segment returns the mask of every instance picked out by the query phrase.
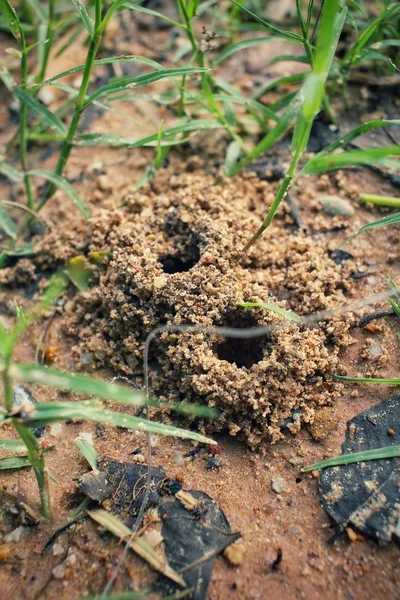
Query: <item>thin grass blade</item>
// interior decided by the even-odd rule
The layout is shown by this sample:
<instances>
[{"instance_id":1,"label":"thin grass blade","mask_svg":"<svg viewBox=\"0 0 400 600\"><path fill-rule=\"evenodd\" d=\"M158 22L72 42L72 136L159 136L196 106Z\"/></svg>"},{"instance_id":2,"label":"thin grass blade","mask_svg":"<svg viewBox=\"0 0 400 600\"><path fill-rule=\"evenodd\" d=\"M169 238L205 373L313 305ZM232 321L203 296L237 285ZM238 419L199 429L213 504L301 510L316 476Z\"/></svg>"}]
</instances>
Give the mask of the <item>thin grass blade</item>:
<instances>
[{"instance_id":1,"label":"thin grass blade","mask_svg":"<svg viewBox=\"0 0 400 600\"><path fill-rule=\"evenodd\" d=\"M124 56L112 57L95 60L93 64L93 67L111 64L135 62L136 63L147 65L157 70L161 70L163 68L161 64L153 60L144 57L133 55L128 55ZM85 64L80 64L65 71L61 72L37 85L33 86L31 89L35 90L41 87L49 85L60 79L85 69Z\"/></svg>"},{"instance_id":2,"label":"thin grass blade","mask_svg":"<svg viewBox=\"0 0 400 600\"><path fill-rule=\"evenodd\" d=\"M72 0L72 1L76 8L79 14L79 16L90 36L92 39L94 32L94 27L91 19L90 18L86 8L82 1L78 0Z\"/></svg>"},{"instance_id":3,"label":"thin grass blade","mask_svg":"<svg viewBox=\"0 0 400 600\"><path fill-rule=\"evenodd\" d=\"M0 0L0 11L3 16L8 27L12 34L19 43L21 43L23 39L23 33L19 19L16 12L11 4L8 0Z\"/></svg>"},{"instance_id":4,"label":"thin grass blade","mask_svg":"<svg viewBox=\"0 0 400 600\"><path fill-rule=\"evenodd\" d=\"M369 230L376 228L388 226L400 223L400 212L387 216L367 224L363 226L353 235L346 239L346 243L350 241L362 233Z\"/></svg>"},{"instance_id":5,"label":"thin grass blade","mask_svg":"<svg viewBox=\"0 0 400 600\"><path fill-rule=\"evenodd\" d=\"M36 176L42 178L51 182L65 193L66 193L76 207L81 213L87 219L91 217L91 213L80 196L68 182L63 178L53 172L42 169L29 170L28 174L32 176Z\"/></svg>"},{"instance_id":6,"label":"thin grass blade","mask_svg":"<svg viewBox=\"0 0 400 600\"><path fill-rule=\"evenodd\" d=\"M252 38L246 39L232 44L225 48L213 61L213 67L219 64L237 52L241 51L254 46L262 43L266 43L276 41L282 41L282 37L272 36L265 36L267 37ZM297 39L289 39L288 42L297 43L302 43Z\"/></svg>"},{"instance_id":7,"label":"thin grass blade","mask_svg":"<svg viewBox=\"0 0 400 600\"><path fill-rule=\"evenodd\" d=\"M98 455L92 443L84 434L80 434L74 441L77 446L82 454L85 458L92 469L92 470L96 470L98 466Z\"/></svg>"},{"instance_id":8,"label":"thin grass blade","mask_svg":"<svg viewBox=\"0 0 400 600\"><path fill-rule=\"evenodd\" d=\"M240 304L241 307L248 308L260 308L274 312L283 316L293 322L298 323L302 323L303 321L302 317L295 312L286 310L282 308L271 303L258 303L247 302Z\"/></svg>"},{"instance_id":9,"label":"thin grass blade","mask_svg":"<svg viewBox=\"0 0 400 600\"><path fill-rule=\"evenodd\" d=\"M6 210L0 205L0 227L7 235L13 239L17 239L18 230L14 222Z\"/></svg>"},{"instance_id":10,"label":"thin grass blade","mask_svg":"<svg viewBox=\"0 0 400 600\"><path fill-rule=\"evenodd\" d=\"M186 583L180 575L169 566L165 557L157 552L142 539L139 536L132 539L132 530L125 525L115 516L101 509L93 511L88 511L89 516L103 527L112 533L121 540L127 542L129 547L144 560L150 564L153 568L183 587L186 587Z\"/></svg>"},{"instance_id":11,"label":"thin grass blade","mask_svg":"<svg viewBox=\"0 0 400 600\"><path fill-rule=\"evenodd\" d=\"M400 168L400 161L391 160L389 157L400 155L400 146L392 146L384 148L371 148L367 150L360 150L348 151L337 154L330 154L320 157L319 155L312 158L299 174L300 176L319 173L359 165L378 165L399 170Z\"/></svg>"},{"instance_id":12,"label":"thin grass blade","mask_svg":"<svg viewBox=\"0 0 400 600\"><path fill-rule=\"evenodd\" d=\"M87 146L109 145L120 146L126 146L131 148L143 146L157 146L158 142L158 132L138 139L108 134L84 134L78 137L75 143L78 145ZM174 137L180 133L184 133L209 129L222 128L223 126L218 121L212 120L199 119L178 125L163 131L163 145L167 144L182 143L171 141Z\"/></svg>"},{"instance_id":13,"label":"thin grass blade","mask_svg":"<svg viewBox=\"0 0 400 600\"><path fill-rule=\"evenodd\" d=\"M24 176L22 172L16 169L5 162L4 161L0 161L0 174L7 178L16 183L20 183L24 180Z\"/></svg>"},{"instance_id":14,"label":"thin grass blade","mask_svg":"<svg viewBox=\"0 0 400 600\"><path fill-rule=\"evenodd\" d=\"M294 33L290 31L280 29L272 25L261 18L241 4L235 0L231 0L232 3L236 5L239 9L243 11L250 16L255 20L260 23L268 30L276 34L281 37L284 37L291 40L295 40L299 42L299 43L303 43L303 38L301 35Z\"/></svg>"},{"instance_id":15,"label":"thin grass blade","mask_svg":"<svg viewBox=\"0 0 400 600\"><path fill-rule=\"evenodd\" d=\"M85 107L89 105L101 96L113 94L131 89L136 89L142 86L164 79L175 77L181 77L185 75L199 74L207 71L207 69L199 68L188 68L160 69L154 72L142 75L117 78L117 79L99 88L91 95L90 95L85 104Z\"/></svg>"},{"instance_id":16,"label":"thin grass blade","mask_svg":"<svg viewBox=\"0 0 400 600\"><path fill-rule=\"evenodd\" d=\"M20 440L16 440L0 439L0 451L19 452L26 452L26 447L24 443Z\"/></svg>"},{"instance_id":17,"label":"thin grass blade","mask_svg":"<svg viewBox=\"0 0 400 600\"><path fill-rule=\"evenodd\" d=\"M50 128L54 130L62 136L66 134L66 128L62 121L52 112L45 106L29 94L17 87L13 91L14 94L18 99L22 103L39 118L41 122L45 124Z\"/></svg>"},{"instance_id":18,"label":"thin grass blade","mask_svg":"<svg viewBox=\"0 0 400 600\"><path fill-rule=\"evenodd\" d=\"M316 470L320 470L327 467L332 467L349 464L357 462L362 462L372 460L386 459L400 456L400 445L393 446L389 446L375 449L346 454L324 460L302 468L303 472Z\"/></svg>"}]
</instances>

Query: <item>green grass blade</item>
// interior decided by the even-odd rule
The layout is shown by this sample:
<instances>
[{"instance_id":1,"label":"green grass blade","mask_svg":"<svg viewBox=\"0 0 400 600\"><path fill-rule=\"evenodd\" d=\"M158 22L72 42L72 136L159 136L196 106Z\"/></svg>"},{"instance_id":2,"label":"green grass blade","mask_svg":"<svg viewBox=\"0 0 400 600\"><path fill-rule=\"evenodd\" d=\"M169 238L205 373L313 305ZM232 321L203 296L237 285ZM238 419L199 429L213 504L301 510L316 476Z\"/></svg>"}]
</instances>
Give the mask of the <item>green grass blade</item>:
<instances>
[{"instance_id":1,"label":"green grass blade","mask_svg":"<svg viewBox=\"0 0 400 600\"><path fill-rule=\"evenodd\" d=\"M396 197L384 196L372 194L359 194L359 201L362 203L370 203L376 205L389 207L394 208L400 208L400 198Z\"/></svg>"},{"instance_id":2,"label":"green grass blade","mask_svg":"<svg viewBox=\"0 0 400 600\"><path fill-rule=\"evenodd\" d=\"M111 64L134 62L150 66L157 70L162 70L162 65L155 61L144 57L133 55L124 55L122 56L106 58L95 60L93 64L93 67ZM80 64L65 71L61 72L37 85L33 86L31 89L35 90L46 85L50 85L56 81L74 73L84 70L86 64Z\"/></svg>"},{"instance_id":3,"label":"green grass blade","mask_svg":"<svg viewBox=\"0 0 400 600\"><path fill-rule=\"evenodd\" d=\"M161 19L182 30L186 30L185 25L174 20L161 13L151 9L143 7L133 2L129 2L129 0L125 0L123 4L124 8L128 8L135 11L157 17Z\"/></svg>"},{"instance_id":4,"label":"green grass blade","mask_svg":"<svg viewBox=\"0 0 400 600\"><path fill-rule=\"evenodd\" d=\"M288 54L286 55L280 55L274 58L270 61L269 62L270 65L276 64L280 62L297 62L310 65L310 62L307 56L304 55L300 55Z\"/></svg>"},{"instance_id":5,"label":"green grass blade","mask_svg":"<svg viewBox=\"0 0 400 600\"><path fill-rule=\"evenodd\" d=\"M116 402L136 406L141 406L146 404L146 400L145 395L141 392L118 385L84 375L61 371L40 365L28 364L14 364L11 368L11 375L17 380L41 384L51 387L61 388L73 392L82 393L95 396Z\"/></svg>"},{"instance_id":6,"label":"green grass blade","mask_svg":"<svg viewBox=\"0 0 400 600\"><path fill-rule=\"evenodd\" d=\"M113 534L120 540L125 540L130 548L144 560L150 564L153 568L180 585L185 588L185 582L179 574L171 568L166 560L165 555L158 552L148 544L145 540L138 536L134 537L131 529L130 529L115 516L102 509L98 509L93 511L87 511L90 517Z\"/></svg>"},{"instance_id":7,"label":"green grass blade","mask_svg":"<svg viewBox=\"0 0 400 600\"><path fill-rule=\"evenodd\" d=\"M81 20L89 34L92 39L94 32L94 27L86 8L81 0L72 0L73 3L78 11Z\"/></svg>"},{"instance_id":8,"label":"green grass blade","mask_svg":"<svg viewBox=\"0 0 400 600\"><path fill-rule=\"evenodd\" d=\"M110 95L130 89L136 89L140 87L157 81L163 79L201 73L207 71L207 69L199 68L188 68L160 69L159 70L148 74L118 78L111 82L99 88L91 95L89 97L85 104L85 107L89 105L98 98L105 95Z\"/></svg>"},{"instance_id":9,"label":"green grass blade","mask_svg":"<svg viewBox=\"0 0 400 600\"><path fill-rule=\"evenodd\" d=\"M256 100L263 96L266 92L271 90L281 85L295 83L303 81L310 72L306 71L307 72L297 73L292 75L280 77L272 81L257 89L255 93L253 94L252 98Z\"/></svg>"},{"instance_id":10,"label":"green grass blade","mask_svg":"<svg viewBox=\"0 0 400 600\"><path fill-rule=\"evenodd\" d=\"M364 383L374 383L388 385L400 385L400 379L396 378L362 378L343 376L335 375L335 379L343 381L351 382Z\"/></svg>"},{"instance_id":11,"label":"green grass blade","mask_svg":"<svg viewBox=\"0 0 400 600\"><path fill-rule=\"evenodd\" d=\"M225 48L212 62L213 66L215 66L219 64L237 52L241 51L259 44L274 41L282 41L282 37L270 36L265 37L253 38L246 39L232 44ZM298 39L289 39L288 41L295 43L301 43Z\"/></svg>"},{"instance_id":12,"label":"green grass blade","mask_svg":"<svg viewBox=\"0 0 400 600\"><path fill-rule=\"evenodd\" d=\"M376 228L388 226L393 225L400 222L400 212L387 216L367 224L363 226L354 234L348 238L347 238L346 242L349 242L360 234L366 231Z\"/></svg>"},{"instance_id":13,"label":"green grass blade","mask_svg":"<svg viewBox=\"0 0 400 600\"><path fill-rule=\"evenodd\" d=\"M19 452L26 452L26 447L24 443L20 440L16 440L0 439L0 451Z\"/></svg>"},{"instance_id":14,"label":"green grass blade","mask_svg":"<svg viewBox=\"0 0 400 600\"><path fill-rule=\"evenodd\" d=\"M242 169L250 165L252 161L269 148L281 137L288 131L292 123L300 111L302 104L302 96L298 93L292 100L281 117L279 122L235 168L231 171L230 175L235 175Z\"/></svg>"},{"instance_id":15,"label":"green grass blade","mask_svg":"<svg viewBox=\"0 0 400 600\"><path fill-rule=\"evenodd\" d=\"M241 144L233 140L229 145L227 151L224 164L224 170L226 174L229 174L235 167L238 161L240 155L241 149Z\"/></svg>"},{"instance_id":16,"label":"green grass blade","mask_svg":"<svg viewBox=\"0 0 400 600\"><path fill-rule=\"evenodd\" d=\"M33 466L28 456L20 456L18 457L12 457L4 458L0 459L0 470L6 470L19 469Z\"/></svg>"},{"instance_id":17,"label":"green grass blade","mask_svg":"<svg viewBox=\"0 0 400 600\"><path fill-rule=\"evenodd\" d=\"M241 307L248 308L260 308L274 312L283 316L293 322L298 323L302 323L303 321L302 317L296 313L292 311L288 311L274 304L270 303L258 303L246 302L240 304Z\"/></svg>"},{"instance_id":18,"label":"green grass blade","mask_svg":"<svg viewBox=\"0 0 400 600\"><path fill-rule=\"evenodd\" d=\"M348 52L342 60L342 64L346 67L350 66L356 61L365 45L366 45L368 41L375 32L380 24L389 17L393 15L393 13L400 9L400 4L397 3L386 8L364 31L359 37L356 42L353 46Z\"/></svg>"},{"instance_id":19,"label":"green grass blade","mask_svg":"<svg viewBox=\"0 0 400 600\"><path fill-rule=\"evenodd\" d=\"M24 176L22 172L16 169L5 162L4 161L0 161L0 174L4 176L14 182L18 183L23 181L24 180Z\"/></svg>"},{"instance_id":20,"label":"green grass blade","mask_svg":"<svg viewBox=\"0 0 400 600\"><path fill-rule=\"evenodd\" d=\"M40 119L40 121L61 135L66 135L66 128L61 120L43 104L41 103L29 94L17 87L13 91L14 94L18 99L21 102Z\"/></svg>"},{"instance_id":21,"label":"green grass blade","mask_svg":"<svg viewBox=\"0 0 400 600\"><path fill-rule=\"evenodd\" d=\"M400 155L400 146L392 146L384 148L371 148L367 150L357 150L344 152L337 154L331 154L321 157L317 155L309 161L299 174L300 176L319 173L357 165L379 165L400 169L400 162L388 158L392 156Z\"/></svg>"},{"instance_id":22,"label":"green grass blade","mask_svg":"<svg viewBox=\"0 0 400 600\"><path fill-rule=\"evenodd\" d=\"M17 14L11 4L8 0L0 0L0 11L4 18L7 25L12 34L19 43L21 43L24 37L20 22L18 18Z\"/></svg>"},{"instance_id":23,"label":"green grass blade","mask_svg":"<svg viewBox=\"0 0 400 600\"><path fill-rule=\"evenodd\" d=\"M320 152L316 156L320 157L328 154L339 148L341 148L352 142L357 137L375 129L392 125L400 125L400 119L380 119L367 122L355 128L328 145Z\"/></svg>"},{"instance_id":24,"label":"green grass blade","mask_svg":"<svg viewBox=\"0 0 400 600\"><path fill-rule=\"evenodd\" d=\"M73 392L81 393L94 396L122 404L133 406L142 406L146 405L155 406L161 406L159 402L151 399L147 400L143 392L127 388L117 384L94 378L89 376L57 370L40 365L28 364L15 364L10 367L10 374L15 380L30 382L63 389ZM178 403L168 403L168 408L184 414L189 414L204 417L211 417L215 415L215 410L206 406L194 405L187 403L180 402Z\"/></svg>"},{"instance_id":25,"label":"green grass blade","mask_svg":"<svg viewBox=\"0 0 400 600\"><path fill-rule=\"evenodd\" d=\"M29 175L39 177L49 181L55 185L67 194L77 208L85 218L90 218L91 214L89 210L80 196L68 182L63 178L53 172L41 169L35 169L28 172Z\"/></svg>"},{"instance_id":26,"label":"green grass blade","mask_svg":"<svg viewBox=\"0 0 400 600\"><path fill-rule=\"evenodd\" d=\"M269 107L251 98L246 97L235 88L227 82L221 79L216 79L216 85L227 94L222 94L218 93L214 95L215 100L228 101L246 106L250 109L261 112L261 113L265 118L273 120L277 122L281 120L278 114Z\"/></svg>"},{"instance_id":27,"label":"green grass blade","mask_svg":"<svg viewBox=\"0 0 400 600\"><path fill-rule=\"evenodd\" d=\"M125 413L112 411L104 408L99 401L85 401L83 402L64 402L42 403L33 406L29 415L26 411L22 414L17 413L6 415L6 419L11 417L21 424L27 427L42 427L54 422L60 422L73 419L86 420L105 423L119 427L185 439L189 439L207 444L215 444L212 439L192 431L186 430L173 426L133 416ZM54 378L47 384L45 378L35 378L35 382L39 379L43 384L66 389L64 385L59 387L54 384ZM21 365L13 365L10 370L13 378ZM132 401L132 394L138 394L138 392L131 392L131 399L130 404L138 404ZM120 387L113 384L108 384L109 386ZM120 388L126 393L126 388Z\"/></svg>"},{"instance_id":28,"label":"green grass blade","mask_svg":"<svg viewBox=\"0 0 400 600\"><path fill-rule=\"evenodd\" d=\"M5 209L0 205L0 228L10 237L15 240L17 237L18 230L14 222Z\"/></svg>"},{"instance_id":29,"label":"green grass blade","mask_svg":"<svg viewBox=\"0 0 400 600\"><path fill-rule=\"evenodd\" d=\"M79 437L74 440L80 451L85 458L92 469L96 470L98 466L98 455L94 447L92 442L81 434Z\"/></svg>"},{"instance_id":30,"label":"green grass blade","mask_svg":"<svg viewBox=\"0 0 400 600\"><path fill-rule=\"evenodd\" d=\"M241 4L235 0L231 0L232 3L239 7L239 9L243 11L254 19L260 23L268 30L280 36L288 39L295 40L303 44L303 39L301 35L288 31L280 29L268 23L258 16L246 8Z\"/></svg>"},{"instance_id":31,"label":"green grass blade","mask_svg":"<svg viewBox=\"0 0 400 600\"><path fill-rule=\"evenodd\" d=\"M371 460L386 459L400 456L400 445L396 445L394 446L389 446L381 448L345 454L324 460L302 468L303 472L322 469L328 467L332 467L349 464L357 462L362 462Z\"/></svg>"},{"instance_id":32,"label":"green grass blade","mask_svg":"<svg viewBox=\"0 0 400 600\"><path fill-rule=\"evenodd\" d=\"M88 146L109 145L122 146L126 146L131 148L145 146L157 146L158 142L158 132L139 139L131 138L110 134L83 134L76 139L76 145ZM169 140L173 138L180 133L184 133L209 129L222 128L223 126L218 121L198 119L171 128L163 130L163 136L164 144L177 144L182 142L170 142Z\"/></svg>"}]
</instances>

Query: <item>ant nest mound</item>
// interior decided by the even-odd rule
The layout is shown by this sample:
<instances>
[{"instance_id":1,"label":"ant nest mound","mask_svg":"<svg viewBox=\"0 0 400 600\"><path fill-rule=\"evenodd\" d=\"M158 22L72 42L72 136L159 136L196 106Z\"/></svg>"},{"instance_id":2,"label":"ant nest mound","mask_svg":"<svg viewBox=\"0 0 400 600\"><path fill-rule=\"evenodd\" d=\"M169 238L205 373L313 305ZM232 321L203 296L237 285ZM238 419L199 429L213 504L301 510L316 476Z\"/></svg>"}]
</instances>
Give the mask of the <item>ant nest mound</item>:
<instances>
[{"instance_id":1,"label":"ant nest mound","mask_svg":"<svg viewBox=\"0 0 400 600\"><path fill-rule=\"evenodd\" d=\"M337 264L329 258L327 244L297 230L286 208L246 258L240 255L243 245L255 231L273 196L272 185L251 175L219 181L203 172L176 174L167 169L158 173L156 182L135 193L125 194L125 205L117 210L101 210L93 220L88 239L88 250L111 252L109 263L103 266L97 285L77 297L74 316L67 319L67 330L80 340L73 350L83 365L106 366L128 375L140 375L143 371L142 358L145 338L156 326L188 324L203 326L253 327L272 326L267 334L257 338L235 339L193 330L163 332L154 339L150 348L151 390L159 399L207 404L217 409L218 418L200 423L207 432L226 430L244 440L254 449L265 440L278 441L287 430L296 433L304 422L312 422L317 407L332 404L339 388L330 379L337 366L340 344L345 345L350 319L336 318L322 327L307 328L293 324L280 315L260 309L240 308L243 302L273 302L282 307L304 313L340 306L345 302L343 291L350 286L351 263Z\"/></svg>"}]
</instances>

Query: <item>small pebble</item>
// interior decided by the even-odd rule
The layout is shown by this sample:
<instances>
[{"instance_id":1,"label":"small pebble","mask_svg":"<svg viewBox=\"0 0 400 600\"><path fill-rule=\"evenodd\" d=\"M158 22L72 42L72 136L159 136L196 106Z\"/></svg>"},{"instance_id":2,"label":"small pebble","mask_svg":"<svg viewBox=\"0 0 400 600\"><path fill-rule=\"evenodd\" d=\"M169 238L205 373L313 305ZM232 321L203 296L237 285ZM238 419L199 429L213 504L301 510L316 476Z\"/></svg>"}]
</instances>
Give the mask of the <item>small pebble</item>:
<instances>
[{"instance_id":1,"label":"small pebble","mask_svg":"<svg viewBox=\"0 0 400 600\"><path fill-rule=\"evenodd\" d=\"M7 542L11 542L18 543L20 542L25 531L25 528L21 525L15 529L11 532L4 536L4 541Z\"/></svg>"},{"instance_id":2,"label":"small pebble","mask_svg":"<svg viewBox=\"0 0 400 600\"><path fill-rule=\"evenodd\" d=\"M243 545L237 543L233 543L227 547L224 551L224 556L229 562L232 566L240 566L243 562L244 556L246 551Z\"/></svg>"},{"instance_id":3,"label":"small pebble","mask_svg":"<svg viewBox=\"0 0 400 600\"><path fill-rule=\"evenodd\" d=\"M65 563L61 563L61 564L56 566L53 570L52 573L54 578L60 580L64 578L65 574L66 567Z\"/></svg>"},{"instance_id":4,"label":"small pebble","mask_svg":"<svg viewBox=\"0 0 400 600\"><path fill-rule=\"evenodd\" d=\"M103 191L111 191L113 187L113 183L110 177L106 175L101 175L97 178L96 182L99 189Z\"/></svg>"},{"instance_id":5,"label":"small pebble","mask_svg":"<svg viewBox=\"0 0 400 600\"><path fill-rule=\"evenodd\" d=\"M337 196L324 196L319 199L322 203L322 208L324 212L328 215L333 216L339 215L340 216L346 216L350 217L354 215L355 211L351 204L347 201Z\"/></svg>"},{"instance_id":6,"label":"small pebble","mask_svg":"<svg viewBox=\"0 0 400 600\"><path fill-rule=\"evenodd\" d=\"M282 492L284 488L284 481L281 477L277 477L273 479L271 483L271 487L274 492L278 494L282 493Z\"/></svg>"},{"instance_id":7,"label":"small pebble","mask_svg":"<svg viewBox=\"0 0 400 600\"><path fill-rule=\"evenodd\" d=\"M53 555L55 556L59 556L63 554L65 550L61 543L55 543L53 547Z\"/></svg>"},{"instance_id":8,"label":"small pebble","mask_svg":"<svg viewBox=\"0 0 400 600\"><path fill-rule=\"evenodd\" d=\"M61 423L54 423L49 427L50 435L54 437L58 437L62 432L63 427Z\"/></svg>"}]
</instances>

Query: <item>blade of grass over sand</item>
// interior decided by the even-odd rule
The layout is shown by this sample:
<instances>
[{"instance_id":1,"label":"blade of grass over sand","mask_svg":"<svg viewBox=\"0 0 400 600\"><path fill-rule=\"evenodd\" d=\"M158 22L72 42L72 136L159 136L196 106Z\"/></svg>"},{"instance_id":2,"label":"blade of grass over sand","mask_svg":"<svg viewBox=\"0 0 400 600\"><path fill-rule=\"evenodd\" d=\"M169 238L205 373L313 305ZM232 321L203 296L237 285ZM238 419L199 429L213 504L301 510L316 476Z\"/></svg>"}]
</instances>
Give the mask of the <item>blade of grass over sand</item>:
<instances>
[{"instance_id":1,"label":"blade of grass over sand","mask_svg":"<svg viewBox=\"0 0 400 600\"><path fill-rule=\"evenodd\" d=\"M143 406L147 405L159 407L164 405L154 400L147 401L145 396L142 392L113 383L108 382L85 375L61 371L41 365L29 364L25 364L21 363L10 366L9 371L10 376L16 380L46 385L46 386L64 389L72 392L81 393L94 396L122 404L133 406ZM183 403L169 403L165 405L172 409L184 414L192 414L204 417L211 417L215 415L215 411L209 407L191 404L182 402Z\"/></svg>"},{"instance_id":2,"label":"blade of grass over sand","mask_svg":"<svg viewBox=\"0 0 400 600\"><path fill-rule=\"evenodd\" d=\"M118 518L102 509L92 511L87 511L90 517L121 540L127 542L129 547L144 560L150 564L153 568L183 587L186 587L186 583L180 575L170 567L166 561L165 556L160 554L139 537L131 539L132 534L132 530L122 523Z\"/></svg>"},{"instance_id":3,"label":"blade of grass over sand","mask_svg":"<svg viewBox=\"0 0 400 600\"><path fill-rule=\"evenodd\" d=\"M27 57L27 49L25 35L20 23L17 15L13 7L8 0L0 0L0 11L3 15L12 34L13 34L19 45L21 53L20 58L20 90L25 90L28 83L29 75ZM25 172L23 178L26 194L28 208L34 209L34 200L30 180L27 172L27 140L28 118L28 110L27 106L24 102L20 101L19 120L19 156L22 169Z\"/></svg>"},{"instance_id":4,"label":"blade of grass over sand","mask_svg":"<svg viewBox=\"0 0 400 600\"><path fill-rule=\"evenodd\" d=\"M19 171L10 165L3 161L0 161L0 174L12 181L18 183L23 181L24 177L23 172Z\"/></svg>"},{"instance_id":5,"label":"blade of grass over sand","mask_svg":"<svg viewBox=\"0 0 400 600\"><path fill-rule=\"evenodd\" d=\"M342 0L326 0L322 9L320 29L317 44L313 58L312 71L308 76L298 96L302 101L302 106L297 118L291 145L292 158L286 174L266 217L258 230L244 247L243 252L247 252L269 226L287 193L296 174L297 166L307 146L313 122L321 107L325 91L325 87L340 34L342 30L347 11Z\"/></svg>"},{"instance_id":6,"label":"blade of grass over sand","mask_svg":"<svg viewBox=\"0 0 400 600\"><path fill-rule=\"evenodd\" d=\"M106 65L120 63L128 63L133 62L147 65L157 70L162 68L161 64L153 60L144 57L133 55L123 55L125 56L112 57L95 60L93 63L93 67ZM53 83L65 77L85 69L85 64L81 64L57 74L32 87L31 90L35 90Z\"/></svg>"},{"instance_id":7,"label":"blade of grass over sand","mask_svg":"<svg viewBox=\"0 0 400 600\"><path fill-rule=\"evenodd\" d=\"M330 458L307 466L301 469L304 472L323 469L328 467L332 467L354 463L373 460L393 458L400 456L400 445L390 446L369 450L347 454L343 454L339 456Z\"/></svg>"},{"instance_id":8,"label":"blade of grass over sand","mask_svg":"<svg viewBox=\"0 0 400 600\"><path fill-rule=\"evenodd\" d=\"M359 197L360 202L365 203L371 203L371 204L383 206L395 208L400 208L400 198L396 197L383 196L370 194L360 194Z\"/></svg>"},{"instance_id":9,"label":"blade of grass over sand","mask_svg":"<svg viewBox=\"0 0 400 600\"><path fill-rule=\"evenodd\" d=\"M400 155L400 146L392 146L384 148L371 148L367 150L358 150L346 151L336 154L330 154L322 156L316 156L310 160L304 168L299 173L300 176L319 173L359 165L379 165L384 167L393 168L400 170L400 161L389 158Z\"/></svg>"},{"instance_id":10,"label":"blade of grass over sand","mask_svg":"<svg viewBox=\"0 0 400 600\"><path fill-rule=\"evenodd\" d=\"M18 452L22 452L26 451L26 447L21 440L16 440L0 439L0 451Z\"/></svg>"},{"instance_id":11,"label":"blade of grass over sand","mask_svg":"<svg viewBox=\"0 0 400 600\"><path fill-rule=\"evenodd\" d=\"M355 233L353 235L346 239L345 243L348 243L362 233L376 228L389 226L395 224L400 223L400 212L398 212L393 214L374 221L363 226Z\"/></svg>"},{"instance_id":12,"label":"blade of grass over sand","mask_svg":"<svg viewBox=\"0 0 400 600\"><path fill-rule=\"evenodd\" d=\"M392 125L400 125L400 119L379 119L364 123L353 129L333 142L324 147L315 157L322 157L330 153L333 153L336 149L344 147L358 137L375 129Z\"/></svg>"},{"instance_id":13,"label":"blade of grass over sand","mask_svg":"<svg viewBox=\"0 0 400 600\"><path fill-rule=\"evenodd\" d=\"M80 196L68 182L62 177L54 172L41 169L34 169L29 171L29 175L39 177L51 182L55 186L61 189L65 193L67 194L77 208L85 218L90 218L91 213ZM43 203L39 203L38 210L43 206Z\"/></svg>"},{"instance_id":14,"label":"blade of grass over sand","mask_svg":"<svg viewBox=\"0 0 400 600\"><path fill-rule=\"evenodd\" d=\"M268 36L266 37L262 37L254 38L254 37L234 43L225 48L217 56L212 63L214 67L219 64L237 52L241 51L254 46L262 43L266 43L276 41L282 41L282 36ZM298 39L292 38L286 41L296 43L298 44L303 43Z\"/></svg>"},{"instance_id":15,"label":"blade of grass over sand","mask_svg":"<svg viewBox=\"0 0 400 600\"><path fill-rule=\"evenodd\" d=\"M303 323L303 318L299 315L292 311L288 311L282 308L271 303L260 303L246 302L238 305L245 308L260 308L274 312L283 316L293 322L298 323Z\"/></svg>"},{"instance_id":16,"label":"blade of grass over sand","mask_svg":"<svg viewBox=\"0 0 400 600\"><path fill-rule=\"evenodd\" d=\"M109 95L128 90L129 89L136 89L140 87L166 78L179 77L205 72L207 69L196 67L185 67L183 68L160 69L154 72L146 74L133 76L121 77L99 88L88 97L84 104L83 109L90 105L94 100L102 96Z\"/></svg>"},{"instance_id":17,"label":"blade of grass over sand","mask_svg":"<svg viewBox=\"0 0 400 600\"><path fill-rule=\"evenodd\" d=\"M125 146L132 148L148 145L157 147L159 143L159 132L137 139L111 134L103 134L99 133L87 134L83 134L78 137L76 143L77 145L88 146L106 145ZM169 142L167 138L172 138L181 133L210 129L222 128L223 126L220 122L213 120L198 119L163 130L161 145L168 143L181 143L179 142Z\"/></svg>"},{"instance_id":18,"label":"blade of grass over sand","mask_svg":"<svg viewBox=\"0 0 400 600\"><path fill-rule=\"evenodd\" d=\"M230 1L237 6L240 10L244 12L250 16L255 20L263 25L263 27L272 32L276 34L280 37L283 37L292 40L298 41L299 43L303 43L303 37L296 33L278 28L271 24L267 22L263 19L248 9L242 4L234 0Z\"/></svg>"},{"instance_id":19,"label":"blade of grass over sand","mask_svg":"<svg viewBox=\"0 0 400 600\"><path fill-rule=\"evenodd\" d=\"M17 239L17 228L14 222L5 209L0 205L0 227L10 238Z\"/></svg>"},{"instance_id":20,"label":"blade of grass over sand","mask_svg":"<svg viewBox=\"0 0 400 600\"><path fill-rule=\"evenodd\" d=\"M334 375L335 379L342 381L361 383L374 383L388 385L400 385L400 378L372 378L354 377Z\"/></svg>"},{"instance_id":21,"label":"blade of grass over sand","mask_svg":"<svg viewBox=\"0 0 400 600\"><path fill-rule=\"evenodd\" d=\"M13 93L20 102L25 105L33 113L39 118L41 122L51 129L55 130L59 135L65 135L66 131L66 127L60 119L43 104L41 103L28 93L17 87L13 89Z\"/></svg>"},{"instance_id":22,"label":"blade of grass over sand","mask_svg":"<svg viewBox=\"0 0 400 600\"><path fill-rule=\"evenodd\" d=\"M85 434L80 434L74 441L77 446L82 454L85 458L92 469L92 470L96 470L98 466L98 455L93 445L92 441L85 436Z\"/></svg>"},{"instance_id":23,"label":"blade of grass over sand","mask_svg":"<svg viewBox=\"0 0 400 600\"><path fill-rule=\"evenodd\" d=\"M28 456L20 456L14 457L4 458L0 459L0 470L8 470L19 469L23 468L32 467L31 461Z\"/></svg>"},{"instance_id":24,"label":"blade of grass over sand","mask_svg":"<svg viewBox=\"0 0 400 600\"><path fill-rule=\"evenodd\" d=\"M212 439L195 432L134 416L125 413L112 411L103 407L100 401L91 401L78 402L54 402L49 404L41 403L29 409L25 406L23 411L14 409L4 418L12 418L15 425L27 432L31 433L28 427L43 427L51 423L67 421L72 419L94 421L128 429L185 439L189 439L206 444L215 444Z\"/></svg>"},{"instance_id":25,"label":"blade of grass over sand","mask_svg":"<svg viewBox=\"0 0 400 600\"><path fill-rule=\"evenodd\" d=\"M287 132L298 113L301 107L302 102L302 98L300 94L297 94L292 100L280 119L280 120L271 130L256 146L256 147L229 172L230 176L236 175L243 169L250 165L252 161L267 150Z\"/></svg>"}]
</instances>

